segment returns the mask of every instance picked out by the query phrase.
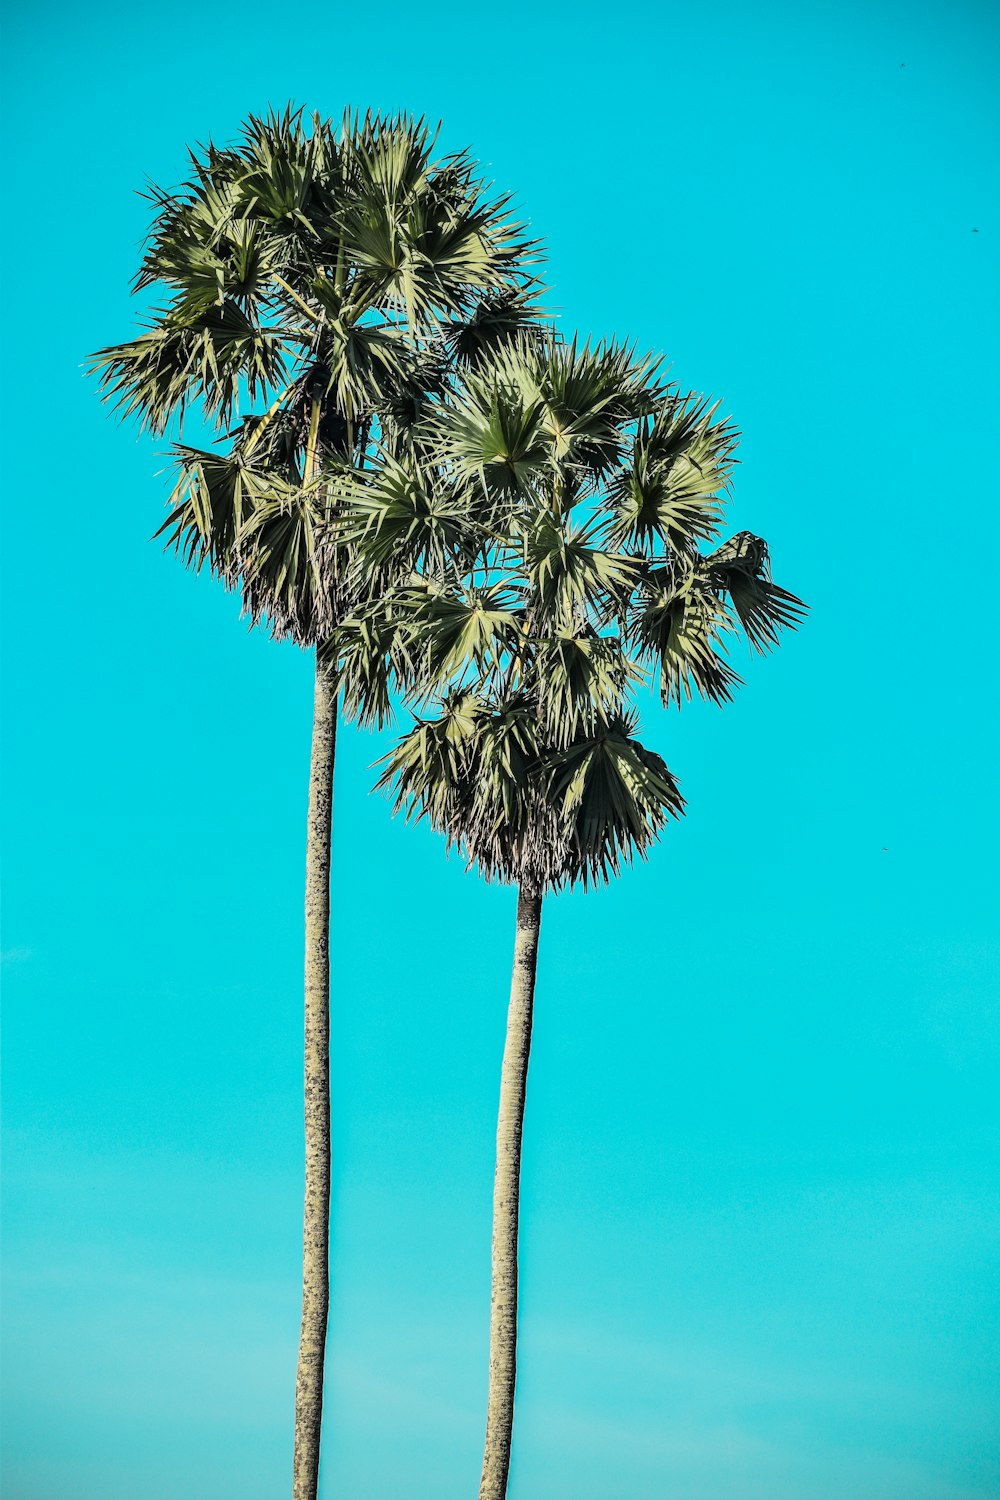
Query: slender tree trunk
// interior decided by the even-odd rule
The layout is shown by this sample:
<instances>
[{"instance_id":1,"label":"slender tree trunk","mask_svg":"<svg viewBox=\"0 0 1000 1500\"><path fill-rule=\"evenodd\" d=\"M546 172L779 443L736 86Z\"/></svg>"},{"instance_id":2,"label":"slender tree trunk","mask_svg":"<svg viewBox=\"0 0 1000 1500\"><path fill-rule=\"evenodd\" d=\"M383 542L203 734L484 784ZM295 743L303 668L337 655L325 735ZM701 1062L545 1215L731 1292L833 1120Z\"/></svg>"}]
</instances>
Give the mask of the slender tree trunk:
<instances>
[{"instance_id":1,"label":"slender tree trunk","mask_svg":"<svg viewBox=\"0 0 1000 1500\"><path fill-rule=\"evenodd\" d=\"M505 1500L509 1470L516 1370L518 1264L517 1260L520 1160L542 897L521 887L518 898L512 982L502 1069L498 1118L492 1250L492 1281L488 1412L480 1500Z\"/></svg>"},{"instance_id":2,"label":"slender tree trunk","mask_svg":"<svg viewBox=\"0 0 1000 1500\"><path fill-rule=\"evenodd\" d=\"M329 1219L331 1164L329 1065L329 945L331 825L337 710L336 693L328 671L317 659L307 829L305 907L305 1178L302 1318L297 1370L293 1472L293 1500L316 1500L320 1451L324 1365L329 1299Z\"/></svg>"}]
</instances>

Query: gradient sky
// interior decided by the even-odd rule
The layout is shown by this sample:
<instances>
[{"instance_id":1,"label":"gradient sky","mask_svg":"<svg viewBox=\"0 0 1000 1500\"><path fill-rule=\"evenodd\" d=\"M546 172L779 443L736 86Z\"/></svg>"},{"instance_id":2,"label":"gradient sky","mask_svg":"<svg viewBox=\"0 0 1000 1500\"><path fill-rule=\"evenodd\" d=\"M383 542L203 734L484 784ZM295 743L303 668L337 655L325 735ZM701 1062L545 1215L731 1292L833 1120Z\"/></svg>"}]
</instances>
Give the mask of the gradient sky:
<instances>
[{"instance_id":1,"label":"gradient sky","mask_svg":"<svg viewBox=\"0 0 1000 1500\"><path fill-rule=\"evenodd\" d=\"M143 181L176 182L188 142L232 137L245 113L290 100L337 115L346 105L427 112L516 196L550 250L549 278L566 330L627 335L667 355L681 384L717 395L745 433L731 519L771 540L777 579L811 602L809 624L769 660L750 662L733 706L644 713L645 731L681 779L690 813L614 890L546 902L523 1168L521 1361L510 1500L980 1500L1000 1495L1000 1282L994 604L997 535L997 13L984 3L540 4L342 7L59 5L8 5L5 47L6 458L5 1075L5 1500L271 1500L288 1492L301 1247L301 902L311 661L246 630L235 601L149 544L167 492L157 445L110 421L80 367L86 353L135 329L128 287L146 222ZM347 730L339 742L334 863L334 1253L324 1500L469 1500L478 1480L485 1407L493 1134L515 905L366 793L381 741Z\"/></svg>"}]
</instances>

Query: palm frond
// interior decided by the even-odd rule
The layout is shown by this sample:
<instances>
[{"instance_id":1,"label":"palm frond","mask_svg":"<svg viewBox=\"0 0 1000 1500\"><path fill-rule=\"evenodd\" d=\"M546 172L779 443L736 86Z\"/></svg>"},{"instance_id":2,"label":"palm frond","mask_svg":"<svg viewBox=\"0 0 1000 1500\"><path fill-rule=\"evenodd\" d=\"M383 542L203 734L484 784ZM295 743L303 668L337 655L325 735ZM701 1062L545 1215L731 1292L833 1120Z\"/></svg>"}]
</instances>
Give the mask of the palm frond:
<instances>
[{"instance_id":1,"label":"palm frond","mask_svg":"<svg viewBox=\"0 0 1000 1500\"><path fill-rule=\"evenodd\" d=\"M472 693L452 692L444 695L440 714L436 719L418 720L378 764L383 767L375 788L392 791L395 811L404 811L408 822L427 819L435 830L446 835L450 843L462 840L462 810L469 805L470 781L467 772L474 758L482 711L478 698Z\"/></svg>"},{"instance_id":2,"label":"palm frond","mask_svg":"<svg viewBox=\"0 0 1000 1500\"><path fill-rule=\"evenodd\" d=\"M499 673L503 660L518 648L523 623L510 590L500 582L489 586L426 587L401 591L400 609L405 612L410 655L414 665L415 685L419 694L429 694L471 670L485 681Z\"/></svg>"},{"instance_id":3,"label":"palm frond","mask_svg":"<svg viewBox=\"0 0 1000 1500\"><path fill-rule=\"evenodd\" d=\"M366 485L356 484L346 496L338 515L338 536L346 543L360 548L367 562L382 567L393 558L401 571L423 570L449 573L482 550L484 536L465 486L442 483L411 454L396 455L383 451Z\"/></svg>"},{"instance_id":4,"label":"palm frond","mask_svg":"<svg viewBox=\"0 0 1000 1500\"><path fill-rule=\"evenodd\" d=\"M643 857L670 818L680 816L684 806L676 782L661 758L634 739L634 721L620 716L562 749L546 745L531 699L519 696L489 710L476 695L451 694L438 720L419 720L384 759L379 786L393 791L396 809L417 820L425 818L491 880L513 881L538 889L582 882L585 886L610 879L637 854Z\"/></svg>"},{"instance_id":5,"label":"palm frond","mask_svg":"<svg viewBox=\"0 0 1000 1500\"><path fill-rule=\"evenodd\" d=\"M458 318L446 325L443 335L449 355L460 367L474 369L488 362L513 341L518 339L540 344L552 337L540 299L543 289L535 279L528 279L524 284L505 286L478 299L467 318Z\"/></svg>"},{"instance_id":6,"label":"palm frond","mask_svg":"<svg viewBox=\"0 0 1000 1500\"><path fill-rule=\"evenodd\" d=\"M258 463L249 463L239 449L223 454L178 445L174 452L179 474L171 499L171 511L158 533L195 569L207 564L229 587L242 590L245 609L253 621L265 620L274 634L313 643L332 632L340 612L338 593L345 562L337 558L332 522L340 498L329 475L303 486Z\"/></svg>"},{"instance_id":7,"label":"palm frond","mask_svg":"<svg viewBox=\"0 0 1000 1500\"><path fill-rule=\"evenodd\" d=\"M599 476L616 467L626 442L625 429L652 409L660 392L655 380L659 361L637 357L633 347L609 343L592 346L573 340L567 344L552 341L535 354L535 372L542 411L542 425L550 443L552 460Z\"/></svg>"},{"instance_id":8,"label":"palm frond","mask_svg":"<svg viewBox=\"0 0 1000 1500\"><path fill-rule=\"evenodd\" d=\"M619 545L633 544L644 548L657 541L682 552L713 536L724 518L724 493L729 481L739 434L728 421L715 421L716 405L690 395L670 398L658 407L652 419L643 421L636 435L630 462L610 478L607 493L611 512L610 537Z\"/></svg>"},{"instance_id":9,"label":"palm frond","mask_svg":"<svg viewBox=\"0 0 1000 1500\"><path fill-rule=\"evenodd\" d=\"M339 555L333 522L337 509L337 486L328 474L296 487L270 485L243 526L238 541L239 579L246 612L253 622L265 621L275 636L310 645L326 640L335 630L344 609L340 586L347 563Z\"/></svg>"},{"instance_id":10,"label":"palm frond","mask_svg":"<svg viewBox=\"0 0 1000 1500\"><path fill-rule=\"evenodd\" d=\"M762 655L778 645L780 629L796 629L807 612L807 606L796 596L774 584L771 579L768 548L764 540L748 532L740 532L706 559L708 575L717 588L727 594L752 649Z\"/></svg>"},{"instance_id":11,"label":"palm frond","mask_svg":"<svg viewBox=\"0 0 1000 1500\"><path fill-rule=\"evenodd\" d=\"M688 571L678 583L671 569L653 571L639 593L629 616L628 638L640 660L657 664L662 703L679 707L696 694L719 704L728 703L741 680L719 650L732 626L724 606L695 570Z\"/></svg>"},{"instance_id":12,"label":"palm frond","mask_svg":"<svg viewBox=\"0 0 1000 1500\"><path fill-rule=\"evenodd\" d=\"M583 633L562 631L532 643L530 665L522 675L522 681L535 698L548 741L556 746L565 746L581 735L593 734L620 714L627 693L642 676L641 670L630 659L617 639L602 637L593 632Z\"/></svg>"},{"instance_id":13,"label":"palm frond","mask_svg":"<svg viewBox=\"0 0 1000 1500\"><path fill-rule=\"evenodd\" d=\"M530 495L539 469L547 464L548 452L540 422L540 408L525 392L506 380L500 384L499 373L492 365L468 379L440 418L439 444L444 459L464 482L479 481L487 497Z\"/></svg>"},{"instance_id":14,"label":"palm frond","mask_svg":"<svg viewBox=\"0 0 1000 1500\"><path fill-rule=\"evenodd\" d=\"M633 556L592 546L599 527L578 527L568 524L565 518L544 511L526 535L527 575L542 611L562 628L594 611L601 613L610 605L624 604L639 580L640 564Z\"/></svg>"},{"instance_id":15,"label":"palm frond","mask_svg":"<svg viewBox=\"0 0 1000 1500\"><path fill-rule=\"evenodd\" d=\"M332 666L341 692L345 714L366 728L381 727L393 719L394 696L412 689L416 669L408 648L413 637L410 614L393 593L369 600L355 609L339 622L335 633L319 649L321 658Z\"/></svg>"},{"instance_id":16,"label":"palm frond","mask_svg":"<svg viewBox=\"0 0 1000 1500\"><path fill-rule=\"evenodd\" d=\"M174 414L182 415L189 404L200 399L208 416L227 426L246 388L251 401L275 389L285 380L286 370L282 339L277 334L252 322L235 302L226 301L189 320L169 310L160 322L131 342L107 347L91 357L91 369L98 374L102 393L126 416L137 414L141 426L162 435Z\"/></svg>"},{"instance_id":17,"label":"palm frond","mask_svg":"<svg viewBox=\"0 0 1000 1500\"><path fill-rule=\"evenodd\" d=\"M669 821L681 815L685 806L676 781L660 756L644 747L634 736L634 720L622 716L588 739L584 738L546 757L545 790L567 827L573 857L560 883L579 881L585 886L611 880L637 855L643 858Z\"/></svg>"}]
</instances>

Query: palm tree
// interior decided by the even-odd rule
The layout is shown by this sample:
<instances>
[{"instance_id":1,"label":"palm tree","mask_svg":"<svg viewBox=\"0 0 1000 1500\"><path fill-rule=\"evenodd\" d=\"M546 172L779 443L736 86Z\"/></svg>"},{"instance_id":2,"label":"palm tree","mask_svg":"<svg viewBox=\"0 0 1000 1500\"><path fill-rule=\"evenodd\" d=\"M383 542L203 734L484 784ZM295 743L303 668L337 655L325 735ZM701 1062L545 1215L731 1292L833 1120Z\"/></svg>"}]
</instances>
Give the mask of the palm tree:
<instances>
[{"instance_id":1,"label":"palm tree","mask_svg":"<svg viewBox=\"0 0 1000 1500\"><path fill-rule=\"evenodd\" d=\"M396 810L431 821L485 876L518 886L513 973L501 1077L494 1198L489 1394L480 1500L502 1500L506 1493L513 1417L516 1357L518 1200L522 1131L543 896L551 888L606 882L650 846L684 806L676 781L660 756L639 742L633 698L644 681L654 680L665 705L697 695L724 704L739 680L725 656L725 641L740 630L754 650L767 651L804 613L803 603L771 581L766 544L746 531L716 544L738 434L708 403L658 382L656 365L624 347L530 342L522 337L473 370L444 403L437 419L440 460L457 494L476 488L487 529L472 576L411 589L406 607L413 641L419 641L427 698L445 680L438 715L419 720L386 758L379 785L394 788ZM394 523L383 501L370 495L367 525L386 544Z\"/></svg>"},{"instance_id":2,"label":"palm tree","mask_svg":"<svg viewBox=\"0 0 1000 1500\"><path fill-rule=\"evenodd\" d=\"M247 121L237 146L206 145L191 154L191 178L177 191L150 190L156 213L135 288L160 287L168 299L141 336L93 356L105 395L157 435L195 406L217 440L213 449L174 444L178 476L164 532L190 567L208 567L241 595L250 619L317 652L307 828L305 910L305 1173L303 1306L297 1373L293 1494L296 1500L313 1500L317 1490L329 1289L330 1109L329 1094L329 942L332 797L339 692L349 713L367 722L387 713L393 674L408 670L391 622L378 606L406 559L360 559L337 529L342 500L376 481L391 484L392 464L421 449L416 433L430 396L443 390L456 362L472 366L535 317L536 288L529 268L537 255L503 195L490 194L467 152L434 157L435 136L421 119L346 116L340 128L291 110ZM438 551L443 517L423 509L416 521Z\"/></svg>"}]
</instances>

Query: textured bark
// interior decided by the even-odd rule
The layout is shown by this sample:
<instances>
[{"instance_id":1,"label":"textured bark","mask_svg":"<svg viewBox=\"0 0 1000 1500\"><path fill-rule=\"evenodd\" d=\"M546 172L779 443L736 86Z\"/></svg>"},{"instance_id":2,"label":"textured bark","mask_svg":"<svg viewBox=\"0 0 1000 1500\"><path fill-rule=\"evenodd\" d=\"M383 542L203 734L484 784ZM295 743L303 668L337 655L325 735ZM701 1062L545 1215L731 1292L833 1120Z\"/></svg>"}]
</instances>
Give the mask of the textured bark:
<instances>
[{"instance_id":1,"label":"textured bark","mask_svg":"<svg viewBox=\"0 0 1000 1500\"><path fill-rule=\"evenodd\" d=\"M492 1250L492 1281L488 1412L480 1500L505 1500L509 1470L516 1370L518 1266L517 1256L521 1146L542 898L522 888L518 900L512 983L502 1069L498 1118Z\"/></svg>"},{"instance_id":2,"label":"textured bark","mask_svg":"<svg viewBox=\"0 0 1000 1500\"><path fill-rule=\"evenodd\" d=\"M320 1452L324 1365L329 1301L329 1218L331 1163L329 1068L329 971L330 855L337 706L336 695L328 673L317 661L307 828L305 911L305 1176L302 1320L297 1368L293 1473L293 1500L316 1500Z\"/></svg>"}]
</instances>

